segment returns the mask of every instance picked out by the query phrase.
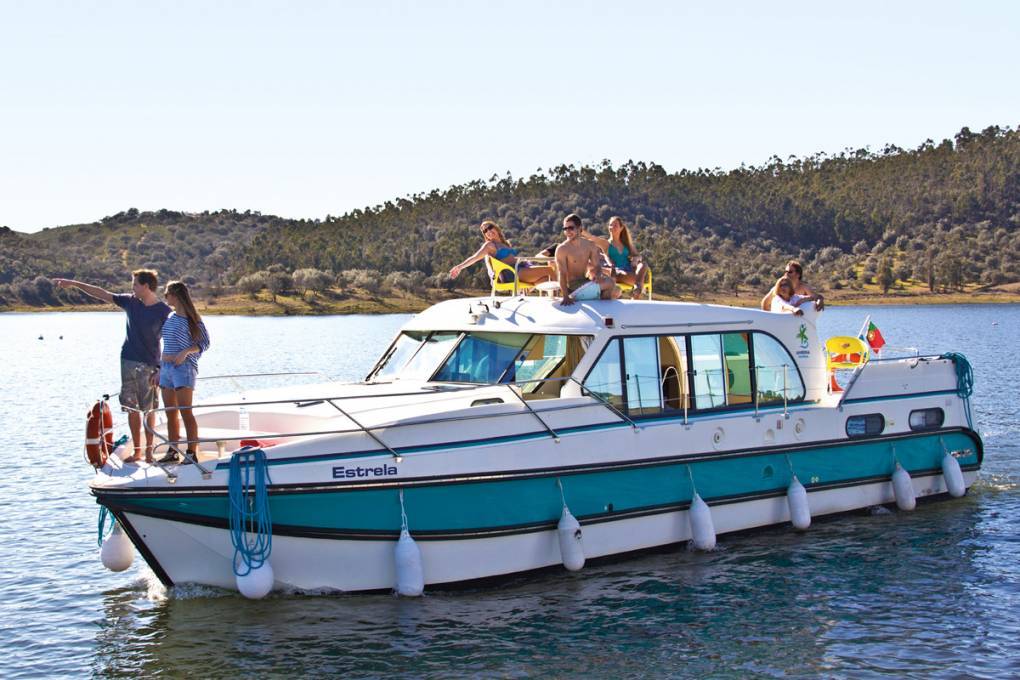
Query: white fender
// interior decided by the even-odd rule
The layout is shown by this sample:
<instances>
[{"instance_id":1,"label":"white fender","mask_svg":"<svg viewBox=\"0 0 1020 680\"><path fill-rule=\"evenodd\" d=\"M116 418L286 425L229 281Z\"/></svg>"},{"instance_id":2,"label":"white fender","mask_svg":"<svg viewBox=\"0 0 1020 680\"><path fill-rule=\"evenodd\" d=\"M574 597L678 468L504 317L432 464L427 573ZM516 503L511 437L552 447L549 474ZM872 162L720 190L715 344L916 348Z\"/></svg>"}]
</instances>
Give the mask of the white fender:
<instances>
[{"instance_id":1,"label":"white fender","mask_svg":"<svg viewBox=\"0 0 1020 680\"><path fill-rule=\"evenodd\" d=\"M799 482L798 478L794 475L787 491L787 498L790 514L791 522L795 528L802 531L808 529L811 524L811 515L807 492L804 486Z\"/></svg>"},{"instance_id":2,"label":"white fender","mask_svg":"<svg viewBox=\"0 0 1020 680\"><path fill-rule=\"evenodd\" d=\"M694 547L699 550L706 551L714 550L716 543L716 535L710 509L700 496L695 491L689 511L689 518L693 543Z\"/></svg>"},{"instance_id":3,"label":"white fender","mask_svg":"<svg viewBox=\"0 0 1020 680\"><path fill-rule=\"evenodd\" d=\"M954 497L962 497L966 492L966 487L961 468L958 461L952 454L947 451L943 457L942 462L942 469L945 482L950 495Z\"/></svg>"},{"instance_id":4,"label":"white fender","mask_svg":"<svg viewBox=\"0 0 1020 680\"><path fill-rule=\"evenodd\" d=\"M102 545L100 557L104 567L114 572L120 572L129 568L133 560L133 547L130 540L122 529L118 522L109 537L105 539Z\"/></svg>"},{"instance_id":5,"label":"white fender","mask_svg":"<svg viewBox=\"0 0 1020 680\"><path fill-rule=\"evenodd\" d=\"M423 594L425 584L421 552L416 543L406 529L402 529L395 548L396 591L400 596L417 597Z\"/></svg>"},{"instance_id":6,"label":"white fender","mask_svg":"<svg viewBox=\"0 0 1020 680\"><path fill-rule=\"evenodd\" d=\"M562 561L565 568L570 571L578 571L583 567L586 560L582 540L582 530L579 523L565 505L560 520L557 526L557 530Z\"/></svg>"},{"instance_id":7,"label":"white fender","mask_svg":"<svg viewBox=\"0 0 1020 680\"><path fill-rule=\"evenodd\" d=\"M241 576L235 576L236 584L239 591L245 598L252 599L260 599L266 596L272 589L275 579L273 570L271 566L268 562L264 562L261 566L251 569L248 574Z\"/></svg>"},{"instance_id":8,"label":"white fender","mask_svg":"<svg viewBox=\"0 0 1020 680\"><path fill-rule=\"evenodd\" d=\"M892 482L897 506L901 510L908 511L913 510L916 506L916 498L914 488L909 473L897 462L895 471L892 476Z\"/></svg>"}]
</instances>

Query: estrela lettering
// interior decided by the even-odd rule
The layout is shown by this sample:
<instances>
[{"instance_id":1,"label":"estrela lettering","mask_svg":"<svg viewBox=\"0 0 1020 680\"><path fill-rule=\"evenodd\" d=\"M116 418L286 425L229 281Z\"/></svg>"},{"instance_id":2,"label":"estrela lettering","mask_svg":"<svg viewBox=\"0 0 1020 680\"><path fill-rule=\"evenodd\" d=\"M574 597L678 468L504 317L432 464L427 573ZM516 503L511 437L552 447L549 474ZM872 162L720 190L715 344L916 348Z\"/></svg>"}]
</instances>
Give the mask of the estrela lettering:
<instances>
[{"instance_id":1,"label":"estrela lettering","mask_svg":"<svg viewBox=\"0 0 1020 680\"><path fill-rule=\"evenodd\" d=\"M343 479L390 476L398 474L396 466L388 466L384 465L375 467L356 467L336 466L332 468L334 479Z\"/></svg>"}]
</instances>

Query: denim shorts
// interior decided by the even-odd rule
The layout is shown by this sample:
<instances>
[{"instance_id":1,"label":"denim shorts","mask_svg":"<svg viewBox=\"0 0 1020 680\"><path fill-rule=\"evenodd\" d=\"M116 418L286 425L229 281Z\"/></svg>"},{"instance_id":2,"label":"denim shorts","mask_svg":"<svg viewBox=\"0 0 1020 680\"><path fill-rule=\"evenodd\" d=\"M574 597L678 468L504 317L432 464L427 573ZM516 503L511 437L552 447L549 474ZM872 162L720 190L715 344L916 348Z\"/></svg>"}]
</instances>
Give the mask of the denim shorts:
<instances>
[{"instance_id":1,"label":"denim shorts","mask_svg":"<svg viewBox=\"0 0 1020 680\"><path fill-rule=\"evenodd\" d=\"M170 362L162 362L160 368L159 384L161 388L167 389L190 388L194 389L196 382L198 372L196 368L187 362L177 366Z\"/></svg>"},{"instance_id":2,"label":"denim shorts","mask_svg":"<svg viewBox=\"0 0 1020 680\"><path fill-rule=\"evenodd\" d=\"M120 404L127 409L146 411L159 407L158 392L155 387L150 384L150 378L157 372L157 368L145 363L121 359L121 387L119 395Z\"/></svg>"}]
</instances>

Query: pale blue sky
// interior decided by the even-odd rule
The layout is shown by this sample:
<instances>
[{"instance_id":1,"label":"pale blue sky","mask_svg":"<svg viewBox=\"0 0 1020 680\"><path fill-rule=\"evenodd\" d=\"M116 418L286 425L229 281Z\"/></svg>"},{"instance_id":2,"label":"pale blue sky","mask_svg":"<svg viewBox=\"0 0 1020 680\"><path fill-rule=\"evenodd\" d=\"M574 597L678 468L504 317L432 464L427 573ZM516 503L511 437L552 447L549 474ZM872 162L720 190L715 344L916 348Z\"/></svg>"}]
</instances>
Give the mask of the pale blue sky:
<instances>
[{"instance_id":1,"label":"pale blue sky","mask_svg":"<svg viewBox=\"0 0 1020 680\"><path fill-rule=\"evenodd\" d=\"M95 220L125 209L250 209L290 217L321 217L508 171L518 176L563 163L654 161L671 170L762 164L770 157L893 143L906 147L955 134L961 128L1020 124L1020 2L803 2L487 2L68 2L0 0L0 223L22 231Z\"/></svg>"}]
</instances>

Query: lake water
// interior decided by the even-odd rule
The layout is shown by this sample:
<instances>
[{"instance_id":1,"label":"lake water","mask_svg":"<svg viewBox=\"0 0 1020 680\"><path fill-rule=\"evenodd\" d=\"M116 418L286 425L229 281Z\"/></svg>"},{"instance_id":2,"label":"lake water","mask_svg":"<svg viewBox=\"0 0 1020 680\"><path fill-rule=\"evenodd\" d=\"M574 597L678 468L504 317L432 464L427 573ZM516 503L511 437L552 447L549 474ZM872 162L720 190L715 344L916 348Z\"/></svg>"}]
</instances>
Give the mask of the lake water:
<instances>
[{"instance_id":1,"label":"lake water","mask_svg":"<svg viewBox=\"0 0 1020 680\"><path fill-rule=\"evenodd\" d=\"M821 335L855 334L868 313L891 344L967 353L976 371L975 420L985 439L986 457L980 480L964 499L924 505L911 513L864 514L815 523L805 535L780 528L721 539L718 551L704 555L678 550L585 568L582 572L539 574L487 589L432 593L412 601L384 595L275 594L259 603L211 588L185 587L166 592L137 556L129 572L111 574L100 566L96 541L97 508L86 487L92 473L81 457L84 417L91 400L116 388L123 318L121 313L0 314L1 389L0 424L8 445L0 460L0 505L5 523L0 539L0 673L3 677L316 675L685 677L874 676L1007 677L1020 675L1020 413L1020 363L1014 357L1020 335L1020 305L834 308L821 315ZM201 361L203 375L315 369L342 380L362 378L406 316L353 316L321 318L207 317L213 347Z\"/></svg>"}]
</instances>

